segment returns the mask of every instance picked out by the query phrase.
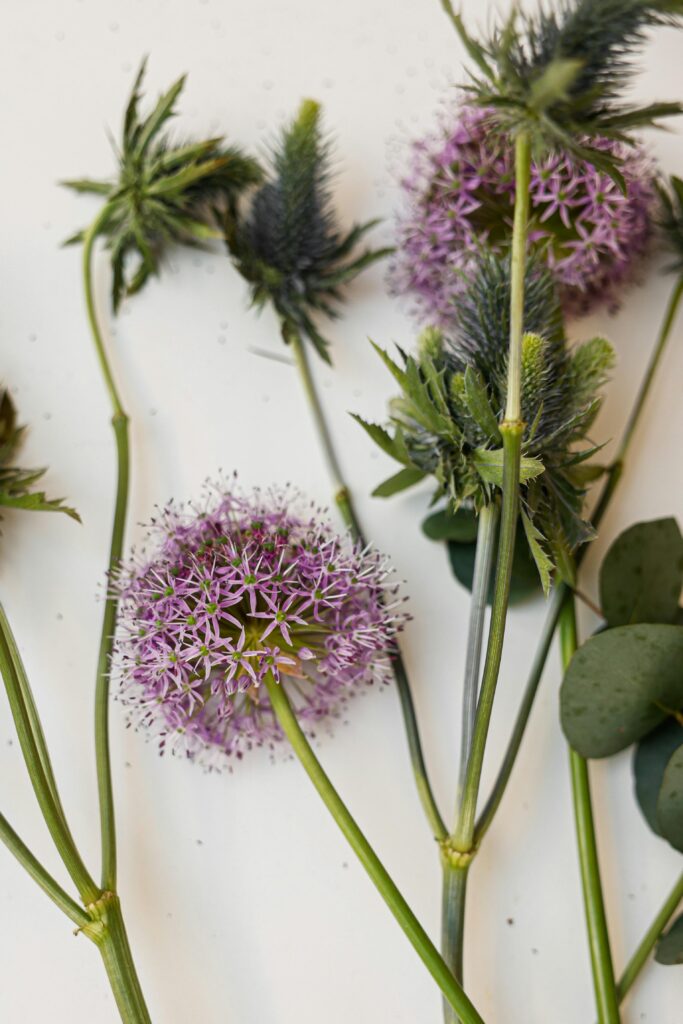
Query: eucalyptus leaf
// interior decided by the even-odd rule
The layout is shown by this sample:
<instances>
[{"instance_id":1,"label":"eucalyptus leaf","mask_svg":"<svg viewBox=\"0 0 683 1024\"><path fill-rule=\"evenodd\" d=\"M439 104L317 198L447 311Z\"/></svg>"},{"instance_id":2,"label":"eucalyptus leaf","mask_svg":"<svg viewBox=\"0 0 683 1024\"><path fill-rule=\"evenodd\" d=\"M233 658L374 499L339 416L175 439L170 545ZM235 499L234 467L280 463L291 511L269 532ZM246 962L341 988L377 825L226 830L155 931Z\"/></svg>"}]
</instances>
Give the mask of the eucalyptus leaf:
<instances>
[{"instance_id":1,"label":"eucalyptus leaf","mask_svg":"<svg viewBox=\"0 0 683 1024\"><path fill-rule=\"evenodd\" d=\"M683 964L683 913L675 921L667 933L665 933L659 941L656 948L655 959L657 963L668 966Z\"/></svg>"},{"instance_id":2,"label":"eucalyptus leaf","mask_svg":"<svg viewBox=\"0 0 683 1024\"><path fill-rule=\"evenodd\" d=\"M600 571L600 591L601 607L610 626L619 626L635 622L670 623L676 619L683 582L683 538L675 518L664 518L653 521L635 524L620 535L608 550Z\"/></svg>"},{"instance_id":3,"label":"eucalyptus leaf","mask_svg":"<svg viewBox=\"0 0 683 1024\"><path fill-rule=\"evenodd\" d=\"M569 665L560 691L561 721L565 735L572 747L584 757L595 758L610 756L642 738L664 721L668 713L680 709L683 704L683 626L650 623L617 627L591 638L576 652Z\"/></svg>"},{"instance_id":4,"label":"eucalyptus leaf","mask_svg":"<svg viewBox=\"0 0 683 1024\"><path fill-rule=\"evenodd\" d=\"M422 530L429 539L436 541L454 541L460 543L466 543L476 541L478 519L474 511L468 508L461 508L454 513L444 509L433 513L422 522Z\"/></svg>"},{"instance_id":5,"label":"eucalyptus leaf","mask_svg":"<svg viewBox=\"0 0 683 1024\"><path fill-rule=\"evenodd\" d=\"M683 742L672 755L665 769L657 803L657 814L662 836L678 850L683 853Z\"/></svg>"},{"instance_id":6,"label":"eucalyptus leaf","mask_svg":"<svg viewBox=\"0 0 683 1024\"><path fill-rule=\"evenodd\" d=\"M658 814L658 801L666 768L673 754L683 743L683 729L676 719L670 718L642 739L634 751L633 768L636 798L643 814L652 830L658 835L662 834Z\"/></svg>"}]
</instances>

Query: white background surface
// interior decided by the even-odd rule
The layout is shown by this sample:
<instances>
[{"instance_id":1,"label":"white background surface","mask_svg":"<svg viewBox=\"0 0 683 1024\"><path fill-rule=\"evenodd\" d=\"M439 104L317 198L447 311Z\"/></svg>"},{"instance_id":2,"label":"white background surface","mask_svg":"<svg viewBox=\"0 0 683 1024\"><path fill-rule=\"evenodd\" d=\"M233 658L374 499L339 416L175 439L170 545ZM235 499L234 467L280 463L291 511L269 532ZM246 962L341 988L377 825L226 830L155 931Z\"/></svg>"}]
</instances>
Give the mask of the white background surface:
<instances>
[{"instance_id":1,"label":"white background surface","mask_svg":"<svg viewBox=\"0 0 683 1024\"><path fill-rule=\"evenodd\" d=\"M462 52L435 0L232 1L119 0L118 4L5 0L0 68L1 210L0 338L3 373L30 428L22 463L50 465L49 491L68 495L83 513L82 528L60 516L7 515L2 526L0 588L34 683L69 814L92 871L98 871L98 831L91 728L92 688L101 610L97 599L108 547L114 483L114 455L108 408L85 323L77 250L59 251L60 241L94 214L95 206L56 187L62 176L106 175L114 165L104 126L117 130L140 56L151 53L148 88L151 99L184 70L191 72L178 129L199 134L219 131L257 147L306 94L320 98L339 143L338 200L344 222L392 213L398 196L389 169L393 147L428 127L450 81L461 79ZM441 1019L437 990L339 836L297 764L254 753L231 775L209 777L180 761L162 759L125 725L117 705L112 715L122 892L131 938L155 1024L430 1024ZM205 477L236 466L247 483L293 480L318 501L327 501L326 476L292 368L253 354L252 347L281 351L272 320L244 311L245 290L223 255L175 254L170 272L127 305L111 340L112 357L133 425L132 525L148 517L157 501L196 496ZM509 792L472 874L467 966L469 989L488 1024L591 1024L593 1006L570 807L566 751L557 722L558 668L553 656ZM381 419L392 384L365 339L412 344L414 328L385 290L380 268L354 286L346 319L329 327L337 370L315 367L367 532L393 559L413 598L405 648L435 786L444 808L451 807L468 596L452 582L442 549L421 538L418 526L428 500L424 491L383 504L367 494L391 467L346 414L351 409ZM426 927L438 936L439 881L438 857L415 796L395 693L388 689L353 705L349 723L319 745L322 760ZM0 1020L17 1024L113 1024L117 1018L98 955L0 849ZM615 960L621 968L680 870L680 858L648 832L632 798L629 759L623 755L592 771ZM623 484L587 566L585 588L594 594L596 566L611 536L631 522L682 510L681 439L682 320L678 325ZM643 369L670 285L653 267L615 319L600 315L570 328L577 338L604 330L618 346L619 363L597 431L600 439L617 435ZM486 768L487 784L510 726L544 609L538 601L512 613ZM31 796L5 702L0 703L0 806L33 848L63 877ZM626 1008L625 1021L681 1024L680 972L651 965ZM637 91L641 99L679 98L682 37L663 30L648 50ZM647 142L667 170L683 170L683 137L652 133ZM103 259L97 272L104 299L109 275ZM464 8L483 17L489 5L471 0Z\"/></svg>"}]
</instances>

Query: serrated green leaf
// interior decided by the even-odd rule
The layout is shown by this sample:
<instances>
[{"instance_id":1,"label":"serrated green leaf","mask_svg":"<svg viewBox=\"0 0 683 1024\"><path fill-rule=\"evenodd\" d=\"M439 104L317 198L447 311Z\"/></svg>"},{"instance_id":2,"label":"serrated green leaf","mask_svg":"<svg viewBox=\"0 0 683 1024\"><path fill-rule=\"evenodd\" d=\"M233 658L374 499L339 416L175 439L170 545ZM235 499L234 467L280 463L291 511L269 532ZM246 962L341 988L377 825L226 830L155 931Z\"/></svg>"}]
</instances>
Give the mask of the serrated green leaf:
<instances>
[{"instance_id":1,"label":"serrated green leaf","mask_svg":"<svg viewBox=\"0 0 683 1024\"><path fill-rule=\"evenodd\" d=\"M479 373L468 365L464 373L465 399L469 413L485 435L495 441L500 441L500 433L498 421L491 406L485 385Z\"/></svg>"},{"instance_id":2,"label":"serrated green leaf","mask_svg":"<svg viewBox=\"0 0 683 1024\"><path fill-rule=\"evenodd\" d=\"M547 597L550 590L552 582L551 576L554 566L552 561L546 552L543 546L544 537L526 513L522 509L520 514L527 542L538 571L544 593Z\"/></svg>"},{"instance_id":3,"label":"serrated green leaf","mask_svg":"<svg viewBox=\"0 0 683 1024\"><path fill-rule=\"evenodd\" d=\"M570 88L576 80L583 66L583 62L575 59L556 58L549 63L531 85L529 92L529 105L532 110L541 111L565 98Z\"/></svg>"},{"instance_id":4,"label":"serrated green leaf","mask_svg":"<svg viewBox=\"0 0 683 1024\"><path fill-rule=\"evenodd\" d=\"M351 416L366 432L377 445L390 456L398 461L404 461L399 455L396 444L386 429L379 425L365 420L357 414L352 413Z\"/></svg>"},{"instance_id":5,"label":"serrated green leaf","mask_svg":"<svg viewBox=\"0 0 683 1024\"><path fill-rule=\"evenodd\" d=\"M476 448L472 454L472 460L482 480L495 486L502 487L503 481L503 466L504 456L503 449L490 449ZM544 465L538 458L522 457L520 464L520 482L524 483L537 477L544 472Z\"/></svg>"},{"instance_id":6,"label":"serrated green leaf","mask_svg":"<svg viewBox=\"0 0 683 1024\"><path fill-rule=\"evenodd\" d=\"M665 720L669 709L678 710L683 706L683 627L675 625L639 624L614 628L590 639L576 652L569 665L560 692L562 726L566 737L574 749L586 758L599 758L612 755L639 740Z\"/></svg>"},{"instance_id":7,"label":"serrated green leaf","mask_svg":"<svg viewBox=\"0 0 683 1024\"><path fill-rule=\"evenodd\" d=\"M600 569L600 598L602 610L611 627L638 622L670 623L674 621L678 610L683 582L683 538L675 518L665 518L636 524L620 535L609 549Z\"/></svg>"},{"instance_id":8,"label":"serrated green leaf","mask_svg":"<svg viewBox=\"0 0 683 1024\"><path fill-rule=\"evenodd\" d=\"M386 498L411 487L423 480L426 474L418 469L410 467L405 467L376 487L372 493L373 496Z\"/></svg>"}]
</instances>

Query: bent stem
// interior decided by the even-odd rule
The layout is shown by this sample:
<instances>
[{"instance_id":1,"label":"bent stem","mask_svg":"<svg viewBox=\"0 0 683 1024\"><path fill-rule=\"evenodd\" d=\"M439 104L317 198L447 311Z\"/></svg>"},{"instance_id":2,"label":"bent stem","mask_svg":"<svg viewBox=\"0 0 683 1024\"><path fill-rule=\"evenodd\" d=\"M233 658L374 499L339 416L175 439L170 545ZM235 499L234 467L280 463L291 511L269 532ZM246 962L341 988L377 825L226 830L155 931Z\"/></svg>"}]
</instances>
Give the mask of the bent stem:
<instances>
[{"instance_id":1,"label":"bent stem","mask_svg":"<svg viewBox=\"0 0 683 1024\"><path fill-rule=\"evenodd\" d=\"M683 873L677 881L627 965L618 983L617 990L619 1001L623 1001L647 962L659 938L683 899Z\"/></svg>"},{"instance_id":2,"label":"bent stem","mask_svg":"<svg viewBox=\"0 0 683 1024\"><path fill-rule=\"evenodd\" d=\"M483 1024L483 1020L453 975L415 916L340 797L320 764L300 726L283 687L269 674L264 681L275 715L293 750L332 816L402 929L448 1001L464 1024Z\"/></svg>"},{"instance_id":3,"label":"bent stem","mask_svg":"<svg viewBox=\"0 0 683 1024\"><path fill-rule=\"evenodd\" d=\"M95 700L95 741L100 817L102 860L102 889L115 892L117 871L116 834L109 738L109 699L111 660L119 601L108 593L104 609L97 665ZM83 281L88 319L102 374L112 407L112 424L115 436L117 456L117 485L108 569L109 574L122 557L129 488L129 465L128 418L123 408L111 370L97 316L92 282L92 260L94 243L109 213L106 203L99 215L85 234L83 253Z\"/></svg>"},{"instance_id":4,"label":"bent stem","mask_svg":"<svg viewBox=\"0 0 683 1024\"><path fill-rule=\"evenodd\" d=\"M594 986L599 1024L620 1024L619 1005L613 967L600 874L593 815L588 764L576 751L570 749L570 766L576 831L585 911ZM560 635L563 669L566 670L577 648L576 616L574 598L568 597L562 612L560 623Z\"/></svg>"},{"instance_id":5,"label":"bent stem","mask_svg":"<svg viewBox=\"0 0 683 1024\"><path fill-rule=\"evenodd\" d=\"M483 811L476 830L477 838L481 839L490 826L501 802L512 772L528 722L567 590L563 583L559 583L554 590L538 648L504 759L494 784L491 796ZM656 374L667 346L683 294L683 277L678 279L671 294L658 336L641 384L622 435L616 456L608 470L606 479L591 518L593 525L597 528L606 512L622 477L626 459L634 434L639 423ZM589 547L585 547L578 553L577 564L581 564Z\"/></svg>"},{"instance_id":6,"label":"bent stem","mask_svg":"<svg viewBox=\"0 0 683 1024\"><path fill-rule=\"evenodd\" d=\"M311 371L304 343L296 330L283 327L283 338L292 348L296 364L317 432L335 495L335 500L343 520L353 539L364 547L366 543L354 507L350 491L345 482ZM416 713L406 667L397 645L392 653L392 666L399 697L409 748L411 763L419 798L433 835L438 841L447 837L448 831L438 808L429 779L421 742Z\"/></svg>"}]
</instances>

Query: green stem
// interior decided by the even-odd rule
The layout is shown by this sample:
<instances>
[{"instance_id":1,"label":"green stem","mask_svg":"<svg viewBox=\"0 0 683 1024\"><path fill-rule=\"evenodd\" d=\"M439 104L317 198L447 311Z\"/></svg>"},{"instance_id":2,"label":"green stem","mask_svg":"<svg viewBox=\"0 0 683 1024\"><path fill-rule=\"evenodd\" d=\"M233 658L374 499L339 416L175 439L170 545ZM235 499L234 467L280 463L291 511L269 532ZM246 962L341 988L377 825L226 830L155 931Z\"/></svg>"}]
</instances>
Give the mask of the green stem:
<instances>
[{"instance_id":1,"label":"green stem","mask_svg":"<svg viewBox=\"0 0 683 1024\"><path fill-rule=\"evenodd\" d=\"M494 501L483 507L479 515L468 632L463 693L461 743L457 807L459 807L466 776L471 744L476 718L479 689L480 664L487 603L495 546L498 517L498 506Z\"/></svg>"},{"instance_id":2,"label":"green stem","mask_svg":"<svg viewBox=\"0 0 683 1024\"><path fill-rule=\"evenodd\" d=\"M84 903L89 903L98 897L100 890L90 875L77 849L60 805L55 804L53 788L46 775L40 750L34 735L32 718L24 702L24 692L14 662L6 633L9 627L4 615L0 621L0 666L17 735L31 783L40 809L56 848Z\"/></svg>"},{"instance_id":3,"label":"green stem","mask_svg":"<svg viewBox=\"0 0 683 1024\"><path fill-rule=\"evenodd\" d=\"M443 866L442 889L441 944L441 953L456 979L462 984L464 976L464 938L466 893L469 871L469 862L457 867L444 858ZM459 1018L445 999L443 1005L444 1024L460 1024Z\"/></svg>"},{"instance_id":4,"label":"green stem","mask_svg":"<svg viewBox=\"0 0 683 1024\"><path fill-rule=\"evenodd\" d=\"M505 420L512 425L521 419L521 366L524 323L524 289L527 253L527 235L530 199L531 145L530 136L525 132L519 132L515 142L515 201L511 255L510 308L510 335Z\"/></svg>"},{"instance_id":5,"label":"green stem","mask_svg":"<svg viewBox=\"0 0 683 1024\"><path fill-rule=\"evenodd\" d=\"M95 698L95 741L100 817L102 856L102 889L115 891L117 870L116 834L109 738L109 699L111 660L119 601L110 594L105 602L97 666ZM106 205L85 234L83 256L83 279L88 319L103 378L113 410L112 423L116 441L117 459L117 485L108 570L110 574L122 557L129 487L129 469L128 418L122 406L109 363L97 316L92 282L92 260L94 243L109 212Z\"/></svg>"},{"instance_id":6,"label":"green stem","mask_svg":"<svg viewBox=\"0 0 683 1024\"><path fill-rule=\"evenodd\" d=\"M627 965L619 981L617 989L619 1001L623 1000L631 988L651 954L662 933L683 899L683 873L677 881Z\"/></svg>"},{"instance_id":7,"label":"green stem","mask_svg":"<svg viewBox=\"0 0 683 1024\"><path fill-rule=\"evenodd\" d=\"M600 875L587 761L574 751L570 749L570 762L572 789L581 876L595 994L599 1024L620 1024L620 1015ZM576 614L574 598L570 596L566 600L560 619L560 635L563 667L565 671L577 648Z\"/></svg>"},{"instance_id":8,"label":"green stem","mask_svg":"<svg viewBox=\"0 0 683 1024\"><path fill-rule=\"evenodd\" d=\"M472 852L476 811L486 744L502 656L506 620L508 607L519 499L519 459L523 424L509 425L504 422L501 426L504 450L502 513L498 559L486 656L469 761L456 828L450 842L454 850L468 854Z\"/></svg>"},{"instance_id":9,"label":"green stem","mask_svg":"<svg viewBox=\"0 0 683 1024\"><path fill-rule=\"evenodd\" d=\"M265 683L274 712L295 753L332 816L418 954L448 1001L464 1024L484 1024L481 1017L454 977L387 872L328 778L300 727L283 686L277 684L271 676L267 676Z\"/></svg>"},{"instance_id":10,"label":"green stem","mask_svg":"<svg viewBox=\"0 0 683 1024\"><path fill-rule=\"evenodd\" d=\"M5 817L0 814L0 839L32 878L48 896L70 919L78 928L82 929L88 925L91 920L87 913L72 899L37 859L11 826Z\"/></svg>"},{"instance_id":11,"label":"green stem","mask_svg":"<svg viewBox=\"0 0 683 1024\"><path fill-rule=\"evenodd\" d=\"M291 346L295 361L318 435L335 495L335 500L343 520L354 540L362 546L366 544L353 504L349 488L344 481L341 469L311 371L304 342L298 333L288 326L282 326L283 339ZM447 837L448 831L439 810L430 784L421 742L413 698L406 668L400 651L397 646L392 653L392 666L400 701L418 795L431 830L437 841Z\"/></svg>"},{"instance_id":12,"label":"green stem","mask_svg":"<svg viewBox=\"0 0 683 1024\"><path fill-rule=\"evenodd\" d=\"M98 946L118 1009L123 1024L151 1024L151 1018L145 1002L132 955L118 897L113 893L105 892L97 902L88 908L91 914L90 925L83 930Z\"/></svg>"},{"instance_id":13,"label":"green stem","mask_svg":"<svg viewBox=\"0 0 683 1024\"><path fill-rule=\"evenodd\" d=\"M491 796L483 811L476 830L477 842L481 839L492 823L507 786L528 722L567 590L564 584L558 583L553 594L537 651L504 760L495 781ZM623 473L625 459L640 419L657 370L661 362L683 295L683 278L679 278L672 291L658 337L622 436L616 456L609 470L599 498L591 518L594 527L599 525L612 499ZM589 549L586 545L578 554L577 564L581 564Z\"/></svg>"},{"instance_id":14,"label":"green stem","mask_svg":"<svg viewBox=\"0 0 683 1024\"><path fill-rule=\"evenodd\" d=\"M479 846L481 841L491 825L508 785L526 729L531 711L555 632L567 591L566 585L560 583L555 586L548 602L548 608L540 639L530 673L507 748L500 768L490 795L477 820L475 831L475 847Z\"/></svg>"}]
</instances>

